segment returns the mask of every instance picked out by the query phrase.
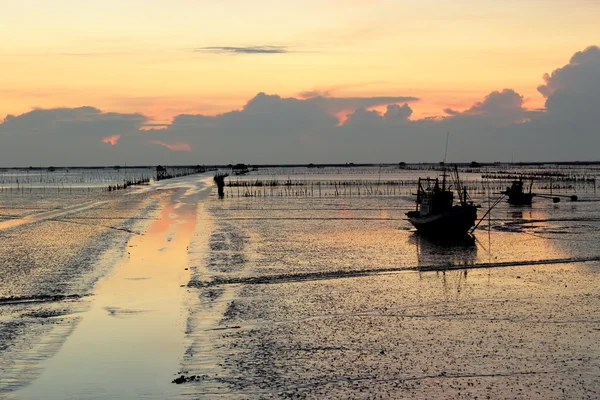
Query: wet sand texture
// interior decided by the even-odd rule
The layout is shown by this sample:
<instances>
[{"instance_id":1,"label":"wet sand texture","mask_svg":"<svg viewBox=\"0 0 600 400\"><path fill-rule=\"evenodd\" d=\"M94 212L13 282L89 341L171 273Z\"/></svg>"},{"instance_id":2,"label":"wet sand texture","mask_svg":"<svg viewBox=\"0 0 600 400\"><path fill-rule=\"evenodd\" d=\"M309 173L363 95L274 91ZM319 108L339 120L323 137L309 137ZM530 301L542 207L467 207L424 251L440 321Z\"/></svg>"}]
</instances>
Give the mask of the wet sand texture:
<instances>
[{"instance_id":1,"label":"wet sand texture","mask_svg":"<svg viewBox=\"0 0 600 400\"><path fill-rule=\"evenodd\" d=\"M203 189L209 182L196 177L181 178L132 196L84 197L62 204L60 199L24 200L20 207L12 196L4 202L11 216L1 220L0 265L0 393L16 398L93 398L372 399L380 398L455 399L600 399L600 320L599 203L591 190L576 203L536 201L532 207L514 208L502 202L480 226L473 242L447 246L418 236L403 215L414 207L409 186L377 184L379 170L334 171L259 173L239 179L322 180L338 183L310 191L300 185L270 189L241 186L225 187L225 199ZM388 172L380 181L413 180L420 171ZM475 201L485 205L489 199L484 190L474 191ZM369 179L370 184L340 185L338 181ZM463 176L468 185L480 185L475 173ZM65 231L66 239L57 242L56 230Z\"/></svg>"}]
</instances>

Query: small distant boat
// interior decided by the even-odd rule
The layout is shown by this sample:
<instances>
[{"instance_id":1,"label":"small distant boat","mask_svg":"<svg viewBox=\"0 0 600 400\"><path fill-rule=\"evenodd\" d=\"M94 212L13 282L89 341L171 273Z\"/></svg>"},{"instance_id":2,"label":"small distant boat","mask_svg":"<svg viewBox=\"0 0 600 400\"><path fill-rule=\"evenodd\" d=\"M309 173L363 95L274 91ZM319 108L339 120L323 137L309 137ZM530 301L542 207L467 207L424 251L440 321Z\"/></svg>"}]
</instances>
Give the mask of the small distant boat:
<instances>
[{"instance_id":1,"label":"small distant boat","mask_svg":"<svg viewBox=\"0 0 600 400\"><path fill-rule=\"evenodd\" d=\"M454 194L449 184L446 188L446 179L447 175L444 170L441 183L438 178L419 178L416 202L416 210L405 213L413 226L421 233L436 237L450 237L454 235L465 235L475 224L477 217L477 206L472 201L468 201L466 186L461 188L457 170L455 168L455 183L458 192L459 204L454 205Z\"/></svg>"},{"instance_id":2,"label":"small distant boat","mask_svg":"<svg viewBox=\"0 0 600 400\"><path fill-rule=\"evenodd\" d=\"M522 179L512 181L512 185L506 189L506 191L500 193L507 196L509 204L516 205L532 205L532 199L535 194L531 192L533 180L529 186L529 192L524 191L524 183Z\"/></svg>"}]
</instances>

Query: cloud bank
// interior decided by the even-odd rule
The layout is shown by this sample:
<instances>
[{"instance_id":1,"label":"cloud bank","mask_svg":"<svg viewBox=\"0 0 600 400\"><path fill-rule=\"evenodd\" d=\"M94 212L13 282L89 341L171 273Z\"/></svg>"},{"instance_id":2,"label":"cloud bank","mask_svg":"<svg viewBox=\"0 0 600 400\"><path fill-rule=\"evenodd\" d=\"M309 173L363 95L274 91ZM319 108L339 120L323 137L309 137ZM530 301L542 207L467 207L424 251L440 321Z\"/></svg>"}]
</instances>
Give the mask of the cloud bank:
<instances>
[{"instance_id":1,"label":"cloud bank","mask_svg":"<svg viewBox=\"0 0 600 400\"><path fill-rule=\"evenodd\" d=\"M242 109L218 115L179 115L165 129L153 129L147 118L140 114L106 113L92 107L35 110L18 116L8 116L0 125L0 166L148 164L308 163L347 162L434 162L443 159L446 132L450 132L449 161L497 161L514 159L522 161L600 160L600 48L593 46L574 54L568 64L543 75L538 90L546 99L544 110L530 110L524 107L523 96L509 88L494 91L464 110L443 109L438 117L414 120L411 106L420 100L411 96L369 97L333 97L323 92L306 92L301 96L288 98L260 93L248 101Z\"/></svg>"}]
</instances>

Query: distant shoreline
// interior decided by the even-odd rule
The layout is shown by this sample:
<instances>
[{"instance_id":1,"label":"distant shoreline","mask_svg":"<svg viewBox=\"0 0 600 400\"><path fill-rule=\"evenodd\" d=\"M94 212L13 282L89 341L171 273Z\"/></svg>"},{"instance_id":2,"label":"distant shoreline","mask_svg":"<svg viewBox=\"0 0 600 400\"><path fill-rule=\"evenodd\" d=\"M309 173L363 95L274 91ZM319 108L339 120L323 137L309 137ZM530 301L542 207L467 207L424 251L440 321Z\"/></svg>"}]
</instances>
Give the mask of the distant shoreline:
<instances>
[{"instance_id":1,"label":"distant shoreline","mask_svg":"<svg viewBox=\"0 0 600 400\"><path fill-rule=\"evenodd\" d=\"M353 167L399 166L401 163L403 167L418 166L431 166L440 165L440 162L391 163L387 162L383 163L330 163L288 164L246 164L246 166L254 168L299 168L304 167L317 168L336 167L334 168ZM539 166L543 165L572 166L600 165L600 161L550 161L528 162L448 162L447 165L455 165L463 167L512 166ZM156 165L140 165L128 166L106 165L104 166L35 166L26 167L6 166L0 167L0 170L30 170L34 171L47 170L52 167L55 170L98 169L151 169L156 168ZM200 164L164 164L163 166L169 168L194 168ZM201 164L202 167L208 170L215 169L231 169L233 165L213 165Z\"/></svg>"}]
</instances>

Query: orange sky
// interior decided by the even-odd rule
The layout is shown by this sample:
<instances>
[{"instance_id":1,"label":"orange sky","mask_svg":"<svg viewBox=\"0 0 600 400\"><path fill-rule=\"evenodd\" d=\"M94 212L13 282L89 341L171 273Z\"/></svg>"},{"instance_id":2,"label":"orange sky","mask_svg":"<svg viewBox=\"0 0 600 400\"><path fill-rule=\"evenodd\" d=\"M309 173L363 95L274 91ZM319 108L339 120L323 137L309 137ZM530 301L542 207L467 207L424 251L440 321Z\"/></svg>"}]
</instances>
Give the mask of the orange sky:
<instances>
[{"instance_id":1,"label":"orange sky","mask_svg":"<svg viewBox=\"0 0 600 400\"><path fill-rule=\"evenodd\" d=\"M527 107L540 108L545 103L535 88L542 83L541 75L565 64L573 53L595 43L599 35L600 2L587 0L453 0L379 0L375 1L343 0L292 0L283 2L228 0L218 2L197 0L110 0L81 2L77 0L22 0L4 5L0 33L4 39L0 45L0 119L9 114L20 114L35 108L94 106L106 111L140 112L163 124L179 113L216 114L240 108L259 91L293 97L304 91L318 90L336 97L355 96L416 96L422 100L411 104L413 119L441 114L444 108L465 109L493 90L512 88L525 97ZM278 54L234 54L194 49L221 46L249 47L258 46L281 46Z\"/></svg>"}]
</instances>

